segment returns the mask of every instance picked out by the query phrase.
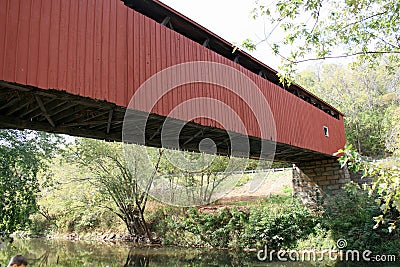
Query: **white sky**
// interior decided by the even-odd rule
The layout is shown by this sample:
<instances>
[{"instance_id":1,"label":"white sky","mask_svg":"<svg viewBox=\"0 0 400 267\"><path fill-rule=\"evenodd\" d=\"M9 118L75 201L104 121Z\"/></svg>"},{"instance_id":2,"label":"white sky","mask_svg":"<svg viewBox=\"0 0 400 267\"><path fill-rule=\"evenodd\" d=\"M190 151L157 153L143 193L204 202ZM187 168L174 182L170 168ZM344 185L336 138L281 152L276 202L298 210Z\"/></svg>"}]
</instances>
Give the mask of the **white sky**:
<instances>
[{"instance_id":1,"label":"white sky","mask_svg":"<svg viewBox=\"0 0 400 267\"><path fill-rule=\"evenodd\" d=\"M165 0L159 0L213 32L232 43L241 44L243 40L249 38L256 42L262 39L264 35L264 29L267 24L260 20L255 21L250 15L250 11L254 8L254 0ZM276 70L280 63L280 59L274 55L268 45L262 43L252 55L256 58Z\"/></svg>"}]
</instances>

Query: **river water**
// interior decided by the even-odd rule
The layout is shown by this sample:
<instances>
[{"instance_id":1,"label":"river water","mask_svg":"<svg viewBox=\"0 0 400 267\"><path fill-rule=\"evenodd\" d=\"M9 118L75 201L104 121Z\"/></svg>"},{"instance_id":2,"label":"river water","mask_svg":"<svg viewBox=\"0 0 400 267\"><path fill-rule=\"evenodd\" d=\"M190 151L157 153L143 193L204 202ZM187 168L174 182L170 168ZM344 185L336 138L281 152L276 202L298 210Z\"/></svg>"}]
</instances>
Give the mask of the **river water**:
<instances>
[{"instance_id":1,"label":"river water","mask_svg":"<svg viewBox=\"0 0 400 267\"><path fill-rule=\"evenodd\" d=\"M194 249L170 247L153 247L135 246L129 243L93 242L38 239L16 240L12 243L4 244L0 244L0 267L4 267L12 256L16 254L22 254L26 256L28 260L29 266L63 266L67 267L88 266L97 266L108 267L121 266L125 267L138 266L262 266L285 267L316 266L373 266L372 264L358 263L336 263L327 261L321 262L264 262L257 260L257 252L245 252L205 249ZM379 266L400 266L392 263L385 265L376 265Z\"/></svg>"}]
</instances>

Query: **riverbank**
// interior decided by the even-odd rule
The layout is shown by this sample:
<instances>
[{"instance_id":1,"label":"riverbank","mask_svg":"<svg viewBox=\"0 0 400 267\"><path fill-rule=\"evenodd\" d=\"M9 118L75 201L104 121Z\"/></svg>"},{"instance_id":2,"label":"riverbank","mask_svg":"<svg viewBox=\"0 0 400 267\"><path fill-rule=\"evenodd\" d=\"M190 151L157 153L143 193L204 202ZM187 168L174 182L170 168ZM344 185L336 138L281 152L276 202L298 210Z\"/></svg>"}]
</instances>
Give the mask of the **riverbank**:
<instances>
[{"instance_id":1,"label":"riverbank","mask_svg":"<svg viewBox=\"0 0 400 267\"><path fill-rule=\"evenodd\" d=\"M153 215L156 219L152 221L152 230L162 236L164 244L171 245L236 249L260 249L266 246L270 248L320 251L328 249L338 249L337 240L346 240L346 249L353 250L369 250L376 254L391 254L400 256L400 236L397 230L390 232L384 227L374 228L375 223L372 218L380 215L380 209L371 196L365 191L353 184L347 186L340 194L329 201L336 205L320 210L310 210L287 194L270 196L256 201L231 203L227 205L220 205L212 207L183 209L167 208L160 210Z\"/></svg>"},{"instance_id":2,"label":"riverbank","mask_svg":"<svg viewBox=\"0 0 400 267\"><path fill-rule=\"evenodd\" d=\"M352 185L331 201L335 207L317 211L308 209L291 196L291 171L287 171L269 174L265 182L255 194L247 195L245 185L252 177L243 177L242 185L235 188L231 193L212 205L194 208L185 208L168 206L153 200L149 200L146 207L145 217L153 237L165 246L196 247L242 250L258 250L268 246L272 248L325 250L336 248L337 239L346 239L349 249L367 249L377 253L399 254L400 238L398 231L389 232L384 226L374 230L375 223L372 218L380 215L380 208L373 197L369 197L367 192ZM39 204L46 209L35 215L31 229L31 235L58 239L102 241L129 241L143 244L150 243L148 239L127 235L126 225L112 212L103 206L114 207L112 201L102 202L99 206L97 200L100 194L92 184L86 181L76 183L62 183L41 199Z\"/></svg>"},{"instance_id":3,"label":"riverbank","mask_svg":"<svg viewBox=\"0 0 400 267\"><path fill-rule=\"evenodd\" d=\"M287 249L320 251L328 249L337 249L337 240L342 239L346 240L347 249L370 250L376 254L390 254L399 255L400 237L397 232L389 233L385 228L373 229L374 221L370 219L379 214L379 208L366 192L353 185L347 188L342 194L333 199L337 205L335 209L327 209L323 212L316 212L302 205L288 193L283 193L254 200L214 204L210 206L194 208L184 208L159 205L152 205L147 214L147 221L154 238L161 240L163 246L225 249L239 251L256 251L262 249L266 246L276 249ZM136 240L122 231L121 232L110 230L106 232L102 231L71 233L61 233L53 232L45 236L50 239L66 239L74 241L108 241L112 242L127 241L132 243L149 244L149 240L144 239Z\"/></svg>"},{"instance_id":4,"label":"riverbank","mask_svg":"<svg viewBox=\"0 0 400 267\"><path fill-rule=\"evenodd\" d=\"M135 240L126 232L126 227L122 220L110 209L116 211L118 210L112 201L104 201L103 197L95 186L87 180L83 179L78 182L72 177L76 176L77 169L68 166L72 168L63 168L63 180L60 176L57 186L49 187L39 200L40 211L32 217L32 224L30 228L30 233L37 236L63 237L73 240L130 240ZM251 181L253 174L245 174L237 187L217 202L211 205L199 208L202 210L215 210L219 207L232 206L237 206L241 205L250 208L259 200L274 195L282 194L291 197L291 171L283 168L282 171L265 173L266 179L256 192L249 193L248 187L248 181ZM157 223L157 216L161 211L165 212L169 210L173 213L180 213L184 216L185 208L168 207L163 204L149 198L146 208L145 216L148 222L153 225ZM54 164L52 167L54 173L59 173L61 165ZM159 236L155 232L154 236Z\"/></svg>"}]
</instances>

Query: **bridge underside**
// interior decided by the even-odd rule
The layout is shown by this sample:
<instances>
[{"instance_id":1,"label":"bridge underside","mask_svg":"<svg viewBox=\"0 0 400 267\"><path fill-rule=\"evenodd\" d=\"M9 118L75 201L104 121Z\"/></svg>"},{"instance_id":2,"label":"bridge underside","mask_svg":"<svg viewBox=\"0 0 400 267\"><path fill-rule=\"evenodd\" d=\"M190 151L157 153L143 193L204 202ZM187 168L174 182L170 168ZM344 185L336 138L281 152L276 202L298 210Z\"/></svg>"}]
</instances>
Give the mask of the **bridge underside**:
<instances>
[{"instance_id":1,"label":"bridge underside","mask_svg":"<svg viewBox=\"0 0 400 267\"><path fill-rule=\"evenodd\" d=\"M58 90L44 90L33 87L0 81L0 128L29 129L91 138L102 139L110 141L121 141L123 122L126 109L115 104L74 95ZM189 122L182 130L179 138L180 148L192 151L198 151L199 142L205 138L211 138L217 145L218 154L228 155L230 150L229 136L227 132L221 129L203 126ZM332 159L332 156L277 142L276 146L275 161L279 161L295 163L299 162ZM146 146L161 147L161 135L160 130L165 118L157 115L150 114L146 130ZM259 158L261 139L249 136L250 148L250 154L252 158ZM137 112L138 117L145 115L141 112Z\"/></svg>"}]
</instances>

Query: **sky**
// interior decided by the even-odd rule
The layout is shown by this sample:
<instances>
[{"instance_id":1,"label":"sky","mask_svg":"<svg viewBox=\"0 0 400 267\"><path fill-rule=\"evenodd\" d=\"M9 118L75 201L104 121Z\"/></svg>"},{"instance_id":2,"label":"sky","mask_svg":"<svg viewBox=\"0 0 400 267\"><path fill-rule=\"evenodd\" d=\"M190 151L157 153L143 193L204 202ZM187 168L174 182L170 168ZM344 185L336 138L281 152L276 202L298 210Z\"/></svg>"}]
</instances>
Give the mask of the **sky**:
<instances>
[{"instance_id":1,"label":"sky","mask_svg":"<svg viewBox=\"0 0 400 267\"><path fill-rule=\"evenodd\" d=\"M261 20L256 21L251 17L250 13L254 6L254 0L179 0L160 0L160 1L176 10L194 21L228 41L228 42L240 45L245 39L249 38L256 42L262 39L266 28L268 28L268 24ZM260 44L256 51L251 54L256 58L272 68L277 69L280 63L280 59L274 55L267 44Z\"/></svg>"}]
</instances>

